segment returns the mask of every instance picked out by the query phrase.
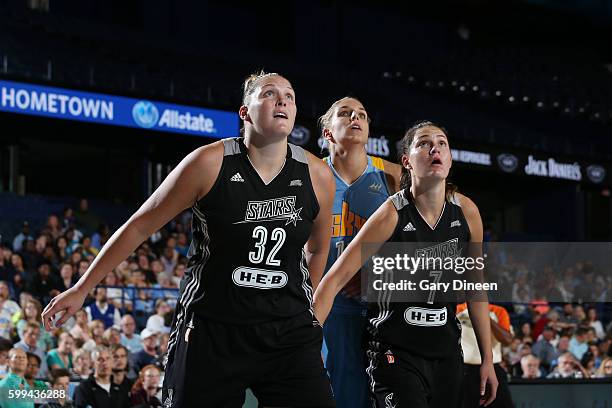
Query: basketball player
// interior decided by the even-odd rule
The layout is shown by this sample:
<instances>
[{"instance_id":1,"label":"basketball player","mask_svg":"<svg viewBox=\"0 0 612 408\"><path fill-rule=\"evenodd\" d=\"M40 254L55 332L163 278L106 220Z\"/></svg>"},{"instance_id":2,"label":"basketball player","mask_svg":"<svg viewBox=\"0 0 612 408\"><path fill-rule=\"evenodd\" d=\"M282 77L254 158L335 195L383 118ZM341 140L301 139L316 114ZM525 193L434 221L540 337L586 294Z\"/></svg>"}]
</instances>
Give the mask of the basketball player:
<instances>
[{"instance_id":1,"label":"basketball player","mask_svg":"<svg viewBox=\"0 0 612 408\"><path fill-rule=\"evenodd\" d=\"M42 315L48 330L56 313L64 312L58 322L59 326L80 307L86 294L111 270L143 241L188 206L193 210L193 239L189 252L188 269L182 283L170 339L164 389L164 405L170 407L242 407L246 388L250 387L263 407L334 407L331 388L320 357L323 330L314 317L311 306L312 293L322 274L329 246L334 185L333 176L325 163L300 148L286 143L296 116L295 94L289 81L280 75L262 73L245 80L243 104L238 112L244 123L244 138L227 139L199 148L185 158L146 202L110 239L85 275L75 287L53 299Z\"/></svg>"},{"instance_id":2,"label":"basketball player","mask_svg":"<svg viewBox=\"0 0 612 408\"><path fill-rule=\"evenodd\" d=\"M452 163L447 134L442 128L430 122L421 122L409 129L402 140L402 189L383 204L370 218L323 279L315 294L315 312L320 322L325 322L337 292L356 274L362 264L362 243L406 242L441 243L449 245L470 241L480 243L483 235L482 224L477 207L470 199L453 191L446 181ZM454 319L456 303L436 301L425 303L392 302L388 299L370 303L368 309L367 338L368 373L375 406L380 408L393 407L400 408L459 407L461 403L462 364L459 327ZM495 399L497 383L492 363L488 307L487 301L467 303L478 342L482 361L480 372L480 395L483 403L488 404ZM374 253L375 248L367 247L364 260Z\"/></svg>"},{"instance_id":3,"label":"basketball player","mask_svg":"<svg viewBox=\"0 0 612 408\"><path fill-rule=\"evenodd\" d=\"M321 129L329 150L330 155L324 159L334 173L336 184L336 191L332 213L333 220L332 236L326 270L330 268L343 250L350 243L366 220L388 198L389 194L398 190L401 173L401 166L367 154L365 147L368 140L370 119L362 103L357 98L345 97L333 103L326 113L319 120ZM362 343L366 320L367 304L359 299L361 285L358 273L334 299L334 304L324 327L324 346L323 353L338 408L362 408L371 407L367 377L363 368L364 351Z\"/></svg>"}]
</instances>

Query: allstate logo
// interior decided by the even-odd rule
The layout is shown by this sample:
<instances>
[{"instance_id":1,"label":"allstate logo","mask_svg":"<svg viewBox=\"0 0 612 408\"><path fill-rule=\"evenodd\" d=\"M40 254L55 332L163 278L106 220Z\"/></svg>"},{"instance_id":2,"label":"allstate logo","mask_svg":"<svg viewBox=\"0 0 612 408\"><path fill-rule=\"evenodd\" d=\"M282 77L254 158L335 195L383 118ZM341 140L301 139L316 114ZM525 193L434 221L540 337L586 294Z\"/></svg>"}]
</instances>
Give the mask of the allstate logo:
<instances>
[{"instance_id":1,"label":"allstate logo","mask_svg":"<svg viewBox=\"0 0 612 408\"><path fill-rule=\"evenodd\" d=\"M288 138L291 143L302 146L306 145L310 138L310 130L302 126L296 126L292 131Z\"/></svg>"},{"instance_id":2,"label":"allstate logo","mask_svg":"<svg viewBox=\"0 0 612 408\"><path fill-rule=\"evenodd\" d=\"M594 183L601 183L604 179L606 175L606 171L602 166L598 165L591 165L586 168L588 178Z\"/></svg>"},{"instance_id":3,"label":"allstate logo","mask_svg":"<svg viewBox=\"0 0 612 408\"><path fill-rule=\"evenodd\" d=\"M155 126L159 118L159 114L158 110L154 104L148 101L138 101L133 107L132 111L132 115L134 120L140 127L145 128L151 128Z\"/></svg>"},{"instance_id":4,"label":"allstate logo","mask_svg":"<svg viewBox=\"0 0 612 408\"><path fill-rule=\"evenodd\" d=\"M497 159L499 167L505 172L510 173L514 172L518 166L518 158L511 154L504 154L499 155Z\"/></svg>"}]
</instances>

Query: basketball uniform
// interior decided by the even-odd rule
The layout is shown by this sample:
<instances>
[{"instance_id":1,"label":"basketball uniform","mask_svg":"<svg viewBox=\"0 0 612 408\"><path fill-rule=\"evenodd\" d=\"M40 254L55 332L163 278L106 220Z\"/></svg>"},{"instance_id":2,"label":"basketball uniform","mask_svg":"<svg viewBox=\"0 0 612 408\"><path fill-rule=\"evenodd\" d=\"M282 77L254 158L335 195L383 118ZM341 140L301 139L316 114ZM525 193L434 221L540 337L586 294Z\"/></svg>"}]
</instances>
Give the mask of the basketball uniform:
<instances>
[{"instance_id":1,"label":"basketball uniform","mask_svg":"<svg viewBox=\"0 0 612 408\"><path fill-rule=\"evenodd\" d=\"M350 298L340 292L336 297L331 311L324 325L324 343L323 354L326 368L329 374L336 403L338 408L352 408L371 407L367 378L364 371L363 333L365 328L367 304L358 299ZM324 159L331 169L335 177L336 190L333 208L333 224L329 255L325 271L329 270L342 252L357 234L367 219L389 197L389 192L382 158L367 156L368 163L364 172L359 178L349 185L337 174L328 156Z\"/></svg>"},{"instance_id":2,"label":"basketball uniform","mask_svg":"<svg viewBox=\"0 0 612 408\"><path fill-rule=\"evenodd\" d=\"M381 301L369 303L367 329L367 352L368 366L366 370L369 377L374 406L378 408L394 407L399 408L453 408L461 406L462 366L463 362L460 344L460 325L455 316L456 301L438 300L434 297L433 302L429 304L424 297L422 302L407 302L393 301L393 293L386 292ZM398 212L398 223L388 242L414 242L420 251L447 250L451 246L457 254L469 239L469 228L458 201L455 197L445 201L442 212L436 224L432 228L423 218L406 190L401 190L390 198ZM442 274L449 280L451 273Z\"/></svg>"},{"instance_id":3,"label":"basketball uniform","mask_svg":"<svg viewBox=\"0 0 612 408\"><path fill-rule=\"evenodd\" d=\"M242 138L224 139L224 158L218 177L209 193L193 206L193 238L188 255L188 267L183 281L170 339L164 390L164 405L170 407L242 407L246 388L250 388L261 404L267 407L334 407L331 389L320 355L323 332L312 311L312 288L303 248L308 239L319 208L311 181L305 152L299 147L289 144L284 168L268 183L264 183L250 161Z\"/></svg>"}]
</instances>

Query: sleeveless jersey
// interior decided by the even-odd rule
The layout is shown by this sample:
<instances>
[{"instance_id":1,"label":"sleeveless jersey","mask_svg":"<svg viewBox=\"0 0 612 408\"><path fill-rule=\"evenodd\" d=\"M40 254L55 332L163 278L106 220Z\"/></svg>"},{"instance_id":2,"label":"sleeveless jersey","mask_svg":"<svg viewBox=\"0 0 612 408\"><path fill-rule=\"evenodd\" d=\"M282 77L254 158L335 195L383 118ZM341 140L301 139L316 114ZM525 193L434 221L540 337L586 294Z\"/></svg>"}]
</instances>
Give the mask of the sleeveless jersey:
<instances>
[{"instance_id":1,"label":"sleeveless jersey","mask_svg":"<svg viewBox=\"0 0 612 408\"><path fill-rule=\"evenodd\" d=\"M330 247L325 273L327 272L343 251L351 242L365 222L385 201L389 195L389 191L385 174L383 160L377 157L367 156L368 163L364 172L359 178L349 185L340 177L334 168L329 157L323 158L334 174L336 187L332 213L333 219ZM334 309L360 313L367 307L364 303L352 298L347 298L339 292L334 301Z\"/></svg>"},{"instance_id":2,"label":"sleeveless jersey","mask_svg":"<svg viewBox=\"0 0 612 408\"><path fill-rule=\"evenodd\" d=\"M179 300L182 312L176 316L179 322L186 312L193 311L205 319L241 325L256 324L291 317L312 309L312 287L303 248L309 238L313 223L319 211L319 205L311 182L306 155L302 148L289 144L285 164L279 173L268 184L264 183L250 161L242 138L224 139L224 158L218 177L209 193L193 206L193 237L188 256L189 261Z\"/></svg>"},{"instance_id":3,"label":"sleeveless jersey","mask_svg":"<svg viewBox=\"0 0 612 408\"><path fill-rule=\"evenodd\" d=\"M423 302L393 302L393 292L387 291L381 301L369 303L367 328L369 353L399 353L406 352L428 358L444 358L460 352L460 338L461 326L455 316L456 303L444 299L427 303L427 294L423 291ZM423 243L415 245L420 250L438 252L452 246L454 252L462 251L470 238L469 228L458 201L454 196L449 200L445 200L442 212L436 224L433 228L422 217L409 195L409 191L402 190L390 197L398 213L398 222L393 234L387 242L408 242ZM450 280L452 271L442 273L442 281Z\"/></svg>"}]
</instances>

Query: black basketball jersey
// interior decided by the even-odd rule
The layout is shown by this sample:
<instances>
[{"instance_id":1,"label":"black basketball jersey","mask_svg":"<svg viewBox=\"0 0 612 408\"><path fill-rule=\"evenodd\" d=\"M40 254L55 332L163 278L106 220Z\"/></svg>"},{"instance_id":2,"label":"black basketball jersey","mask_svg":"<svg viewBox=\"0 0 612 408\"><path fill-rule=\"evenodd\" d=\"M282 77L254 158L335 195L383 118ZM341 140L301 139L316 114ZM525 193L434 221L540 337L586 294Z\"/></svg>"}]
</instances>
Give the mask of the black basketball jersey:
<instances>
[{"instance_id":1,"label":"black basketball jersey","mask_svg":"<svg viewBox=\"0 0 612 408\"><path fill-rule=\"evenodd\" d=\"M405 351L428 358L442 358L460 352L460 326L455 317L456 300L447 298L435 297L428 303L428 293L424 291L418 293L424 302L405 302L393 301L393 293L387 293L377 302L369 302L367 328L368 350L372 353L400 352ZM414 242L418 252L427 254L460 253L470 238L469 228L458 201L453 194L450 200L445 200L442 212L436 224L432 228L420 214L407 190L402 190L390 197L398 213L398 222L392 236L387 242ZM449 271L445 278L451 278Z\"/></svg>"},{"instance_id":2,"label":"black basketball jersey","mask_svg":"<svg viewBox=\"0 0 612 408\"><path fill-rule=\"evenodd\" d=\"M306 154L302 148L289 144L283 168L268 184L264 183L250 161L242 138L224 139L224 158L218 178L208 194L193 206L193 238L188 255L189 261L180 297L182 310L193 311L203 318L235 324L255 324L294 316L312 309L312 288L303 248L309 237L313 223L319 211L319 205L311 182Z\"/></svg>"}]
</instances>

